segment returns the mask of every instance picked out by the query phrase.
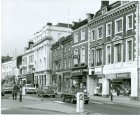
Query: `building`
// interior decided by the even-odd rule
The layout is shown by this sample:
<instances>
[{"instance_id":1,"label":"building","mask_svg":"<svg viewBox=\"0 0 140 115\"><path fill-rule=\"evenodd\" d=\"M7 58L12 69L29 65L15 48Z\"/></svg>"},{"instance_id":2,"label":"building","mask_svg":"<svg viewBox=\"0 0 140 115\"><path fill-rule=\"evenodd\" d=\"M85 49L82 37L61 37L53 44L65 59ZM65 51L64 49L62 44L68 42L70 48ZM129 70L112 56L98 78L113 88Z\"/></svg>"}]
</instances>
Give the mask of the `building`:
<instances>
[{"instance_id":1,"label":"building","mask_svg":"<svg viewBox=\"0 0 140 115\"><path fill-rule=\"evenodd\" d=\"M72 83L71 78L71 69L72 53L71 49L72 39L73 41L72 35L71 35L64 37L60 38L57 42L53 44L51 49L52 51L52 83L53 85L57 85L58 91L60 92L65 90L66 89L70 88Z\"/></svg>"},{"instance_id":2,"label":"building","mask_svg":"<svg viewBox=\"0 0 140 115\"><path fill-rule=\"evenodd\" d=\"M73 31L72 36L73 36L72 47L71 45L72 54L73 60L72 58L71 64L72 72L71 70L72 74L72 85L76 87L83 88L87 88L87 84L88 70L88 20L86 19L83 20L78 22L73 22L73 28L72 26Z\"/></svg>"},{"instance_id":3,"label":"building","mask_svg":"<svg viewBox=\"0 0 140 115\"><path fill-rule=\"evenodd\" d=\"M51 79L51 45L56 42L60 38L63 36L65 36L69 35L72 31L69 27L71 26L69 24L59 23L56 25L52 25L52 23L47 23L47 25L42 28L42 30L36 33L35 32L34 43L33 48L34 52L35 74L34 73L35 84L44 85L50 85Z\"/></svg>"},{"instance_id":4,"label":"building","mask_svg":"<svg viewBox=\"0 0 140 115\"><path fill-rule=\"evenodd\" d=\"M24 52L25 53L21 55L22 59L22 64L19 66L20 70L20 79L21 79L23 84L27 84L26 83L30 84L34 84L34 57L33 44L34 44L32 40L31 39L28 43L28 47L25 47Z\"/></svg>"},{"instance_id":5,"label":"building","mask_svg":"<svg viewBox=\"0 0 140 115\"><path fill-rule=\"evenodd\" d=\"M100 93L101 93L103 97L107 97L110 95L111 89L114 94L120 94L126 96L130 96L132 100L138 100L140 88L139 75L139 22L140 18L139 17L139 2L137 1L118 1L112 4L109 4L109 1L102 1L100 10L96 12L94 17L92 18L89 17L89 21L88 25L89 29L89 39L90 43L89 45L90 49L89 66L89 73L90 89L89 91L91 95L94 94L97 87L100 87Z\"/></svg>"}]
</instances>

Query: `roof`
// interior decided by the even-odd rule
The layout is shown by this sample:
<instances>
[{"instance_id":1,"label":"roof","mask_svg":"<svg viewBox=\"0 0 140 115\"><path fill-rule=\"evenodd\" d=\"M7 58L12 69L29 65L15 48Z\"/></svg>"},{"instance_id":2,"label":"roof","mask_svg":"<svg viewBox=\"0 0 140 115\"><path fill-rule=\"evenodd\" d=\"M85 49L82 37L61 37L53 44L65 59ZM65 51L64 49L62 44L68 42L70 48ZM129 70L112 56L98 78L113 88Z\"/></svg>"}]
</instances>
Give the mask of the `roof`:
<instances>
[{"instance_id":1,"label":"roof","mask_svg":"<svg viewBox=\"0 0 140 115\"><path fill-rule=\"evenodd\" d=\"M72 26L73 31L74 30L82 26L87 24L88 23L88 19L85 19L79 22L74 22L74 26Z\"/></svg>"}]
</instances>

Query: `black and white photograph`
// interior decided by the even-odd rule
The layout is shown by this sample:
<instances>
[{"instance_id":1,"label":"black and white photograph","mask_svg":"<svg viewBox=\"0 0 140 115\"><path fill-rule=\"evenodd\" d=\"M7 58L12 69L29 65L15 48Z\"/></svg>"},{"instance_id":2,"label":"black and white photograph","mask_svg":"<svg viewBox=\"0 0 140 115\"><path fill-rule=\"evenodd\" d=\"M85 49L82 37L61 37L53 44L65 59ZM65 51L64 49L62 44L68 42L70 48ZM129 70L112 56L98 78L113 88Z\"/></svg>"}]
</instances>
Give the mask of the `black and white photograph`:
<instances>
[{"instance_id":1,"label":"black and white photograph","mask_svg":"<svg viewBox=\"0 0 140 115\"><path fill-rule=\"evenodd\" d=\"M1 63L1 114L4 115L52 115L140 115L140 0L136 1L98 0L1 0Z\"/></svg>"}]
</instances>

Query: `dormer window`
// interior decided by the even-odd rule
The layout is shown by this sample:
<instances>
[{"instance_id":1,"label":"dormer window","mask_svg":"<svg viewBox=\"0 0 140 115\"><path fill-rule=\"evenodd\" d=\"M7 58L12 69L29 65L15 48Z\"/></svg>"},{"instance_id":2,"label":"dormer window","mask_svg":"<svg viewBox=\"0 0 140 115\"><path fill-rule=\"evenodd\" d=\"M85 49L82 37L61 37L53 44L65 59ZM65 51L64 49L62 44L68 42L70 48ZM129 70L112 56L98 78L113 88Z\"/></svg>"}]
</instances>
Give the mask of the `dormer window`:
<instances>
[{"instance_id":1,"label":"dormer window","mask_svg":"<svg viewBox=\"0 0 140 115\"><path fill-rule=\"evenodd\" d=\"M130 1L121 1L121 3L122 5L128 3Z\"/></svg>"}]
</instances>

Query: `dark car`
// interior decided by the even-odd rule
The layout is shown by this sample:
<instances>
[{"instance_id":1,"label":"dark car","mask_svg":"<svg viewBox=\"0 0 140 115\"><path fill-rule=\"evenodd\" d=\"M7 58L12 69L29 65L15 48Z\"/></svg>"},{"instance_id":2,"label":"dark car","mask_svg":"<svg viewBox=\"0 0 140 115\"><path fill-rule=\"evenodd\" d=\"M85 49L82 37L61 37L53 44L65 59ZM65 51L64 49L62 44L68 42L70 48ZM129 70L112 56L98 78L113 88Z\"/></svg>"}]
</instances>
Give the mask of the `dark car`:
<instances>
[{"instance_id":1,"label":"dark car","mask_svg":"<svg viewBox=\"0 0 140 115\"><path fill-rule=\"evenodd\" d=\"M55 93L52 87L53 86L42 86L38 88L37 91L37 95L40 96L44 96L42 97L47 96L55 98Z\"/></svg>"}]
</instances>

